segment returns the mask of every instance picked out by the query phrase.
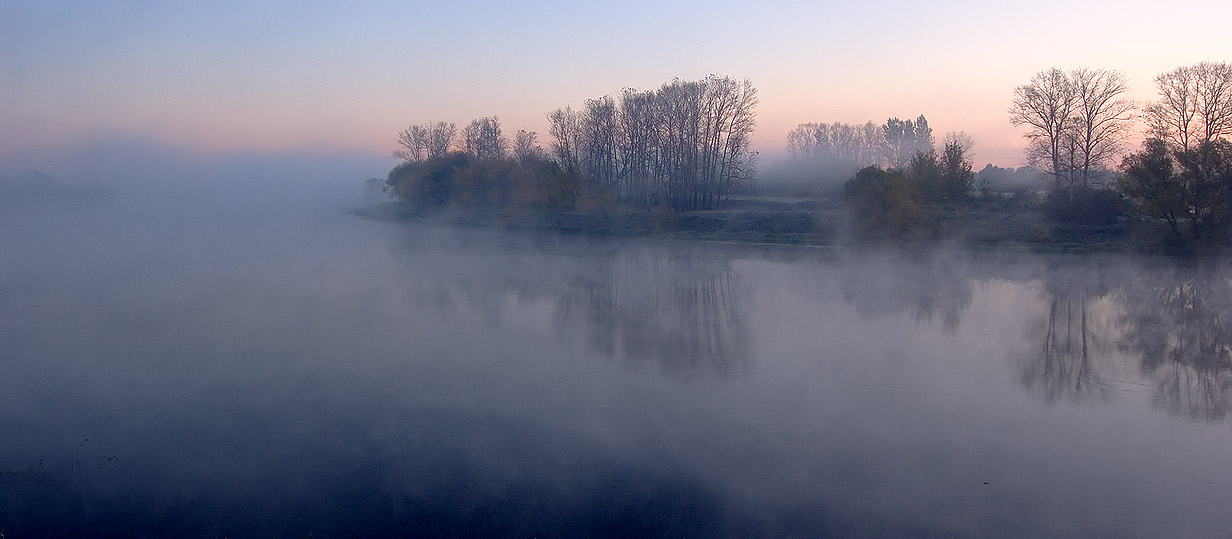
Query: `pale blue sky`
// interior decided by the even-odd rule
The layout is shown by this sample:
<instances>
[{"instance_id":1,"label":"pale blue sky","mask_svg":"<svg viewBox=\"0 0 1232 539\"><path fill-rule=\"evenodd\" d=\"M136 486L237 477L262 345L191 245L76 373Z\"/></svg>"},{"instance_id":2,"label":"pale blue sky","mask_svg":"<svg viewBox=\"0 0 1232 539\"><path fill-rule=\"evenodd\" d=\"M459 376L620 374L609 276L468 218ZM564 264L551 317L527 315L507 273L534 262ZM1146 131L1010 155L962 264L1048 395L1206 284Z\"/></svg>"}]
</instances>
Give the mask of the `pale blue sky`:
<instances>
[{"instance_id":1,"label":"pale blue sky","mask_svg":"<svg viewBox=\"0 0 1232 539\"><path fill-rule=\"evenodd\" d=\"M761 96L755 146L768 156L782 151L787 130L809 121L859 122L925 114L937 133L964 129L976 139L977 164L1021 165L1021 131L1009 124L1006 113L1014 88L1043 68L1085 66L1125 71L1138 99L1152 100L1154 74L1203 60L1232 61L1232 3L1186 0L1174 3L1041 1L1013 8L990 2L557 2L66 2L7 0L0 5L0 160L67 147L94 139L120 136L209 151L361 151L383 156L392 152L397 131L412 123L445 120L463 124L478 116L499 115L507 130L546 131L546 112L628 87L652 88L675 77L694 79L713 73L751 79Z\"/></svg>"}]
</instances>

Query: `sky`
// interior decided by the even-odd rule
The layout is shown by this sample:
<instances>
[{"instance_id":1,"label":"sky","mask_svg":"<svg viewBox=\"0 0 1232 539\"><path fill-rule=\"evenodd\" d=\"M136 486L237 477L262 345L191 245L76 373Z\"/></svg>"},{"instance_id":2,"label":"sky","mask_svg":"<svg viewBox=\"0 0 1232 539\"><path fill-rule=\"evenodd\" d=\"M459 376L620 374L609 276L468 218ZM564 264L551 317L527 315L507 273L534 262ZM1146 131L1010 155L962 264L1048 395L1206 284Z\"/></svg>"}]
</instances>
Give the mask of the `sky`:
<instances>
[{"instance_id":1,"label":"sky","mask_svg":"<svg viewBox=\"0 0 1232 539\"><path fill-rule=\"evenodd\" d=\"M989 162L1002 166L1023 165L1023 129L1010 125L1007 112L1015 88L1046 68L1093 67L1125 72L1137 101L1154 100L1153 77L1159 73L1201 61L1232 61L1232 2L1188 0L1170 2L1043 0L1027 4L972 1L693 2L629 1L414 2L108 1L6 0L0 3L0 162L26 162L112 139L137 140L202 153L269 152L361 153L386 159L396 148L397 133L409 125L441 120L463 125L478 117L498 115L508 135L520 129L537 132L547 145L547 112L627 88L652 89L675 78L695 81L711 73L751 80L760 97L753 147L770 160L784 154L787 131L804 122L862 122L926 115L939 141L948 131L964 131L973 138L976 169Z\"/></svg>"}]
</instances>

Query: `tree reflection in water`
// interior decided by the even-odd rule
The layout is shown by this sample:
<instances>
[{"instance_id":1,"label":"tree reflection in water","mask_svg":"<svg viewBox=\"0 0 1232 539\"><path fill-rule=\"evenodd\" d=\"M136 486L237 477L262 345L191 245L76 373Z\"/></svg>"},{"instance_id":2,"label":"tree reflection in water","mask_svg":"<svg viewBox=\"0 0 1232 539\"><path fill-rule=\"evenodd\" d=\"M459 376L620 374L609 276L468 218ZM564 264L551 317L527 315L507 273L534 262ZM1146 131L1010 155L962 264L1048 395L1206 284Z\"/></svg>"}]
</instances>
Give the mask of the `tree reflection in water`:
<instances>
[{"instance_id":1,"label":"tree reflection in water","mask_svg":"<svg viewBox=\"0 0 1232 539\"><path fill-rule=\"evenodd\" d=\"M750 345L745 316L747 290L742 279L731 269L732 254L717 245L676 243L626 243L617 239L592 241L586 239L526 233L457 229L416 228L413 233L399 238L393 250L409 258L406 295L415 303L449 313L463 305L483 314L494 326L502 323L505 301L544 302L551 306L555 330L561 340L582 339L591 353L656 364L665 372L684 378L700 375L728 376L746 371Z\"/></svg>"},{"instance_id":2,"label":"tree reflection in water","mask_svg":"<svg viewBox=\"0 0 1232 539\"><path fill-rule=\"evenodd\" d=\"M1171 413L1215 421L1225 419L1232 410L1232 330L1227 323L1232 312L1232 281L1225 263L1211 263L1200 266L1176 268L1168 275L1153 275L1123 288L1125 348L1139 356L1144 373L1151 378L1155 387L1153 404Z\"/></svg>"},{"instance_id":3,"label":"tree reflection in water","mask_svg":"<svg viewBox=\"0 0 1232 539\"><path fill-rule=\"evenodd\" d=\"M1021 356L1024 386L1045 401L1111 399L1118 389L1145 387L1152 392L1152 405L1173 414L1213 421L1225 419L1232 410L1232 330L1226 323L1232 313L1232 286L1226 262L1207 261L1197 266L1185 266L1172 261L1135 262L1111 269L1080 258L1070 265L1050 264L1039 281L1048 313L1028 330L1039 347Z\"/></svg>"},{"instance_id":4,"label":"tree reflection in water","mask_svg":"<svg viewBox=\"0 0 1232 539\"><path fill-rule=\"evenodd\" d=\"M726 376L747 368L749 349L748 334L744 320L741 283L727 261L687 250L676 253L645 251L622 252L616 259L607 261L596 272L578 275L557 299L556 322L560 333L585 335L592 349L603 354L656 363L675 376L706 372Z\"/></svg>"},{"instance_id":5,"label":"tree reflection in water","mask_svg":"<svg viewBox=\"0 0 1232 539\"><path fill-rule=\"evenodd\" d=\"M1039 398L1048 402L1064 400L1106 400L1112 397L1113 388L1112 373L1118 371L1114 364L1120 360L1115 348L1109 345L1109 332L1116 332L1106 315L1111 306L1107 300L1107 288L1102 284L1105 278L1102 267L1094 272L1085 264L1060 264L1055 262L1046 266L1040 288L1047 310L1028 330L1033 336L1030 340L1040 344L1022 358L1022 381L1029 391Z\"/></svg>"}]
</instances>

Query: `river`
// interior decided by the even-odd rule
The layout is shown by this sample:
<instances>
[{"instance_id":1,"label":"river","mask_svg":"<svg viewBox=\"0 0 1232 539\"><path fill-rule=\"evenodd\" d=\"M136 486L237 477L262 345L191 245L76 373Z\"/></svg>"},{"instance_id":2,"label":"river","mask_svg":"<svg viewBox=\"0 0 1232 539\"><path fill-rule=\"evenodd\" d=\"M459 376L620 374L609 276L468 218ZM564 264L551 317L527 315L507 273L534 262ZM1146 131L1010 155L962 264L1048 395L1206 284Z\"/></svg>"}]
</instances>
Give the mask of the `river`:
<instances>
[{"instance_id":1,"label":"river","mask_svg":"<svg viewBox=\"0 0 1232 539\"><path fill-rule=\"evenodd\" d=\"M367 221L308 195L287 204L208 193L170 204L156 195L9 209L0 215L0 530L7 538L90 535L214 537L473 536L545 537L1217 537L1231 530L1232 478L1232 272L1227 261L925 249L783 247L611 238Z\"/></svg>"}]
</instances>

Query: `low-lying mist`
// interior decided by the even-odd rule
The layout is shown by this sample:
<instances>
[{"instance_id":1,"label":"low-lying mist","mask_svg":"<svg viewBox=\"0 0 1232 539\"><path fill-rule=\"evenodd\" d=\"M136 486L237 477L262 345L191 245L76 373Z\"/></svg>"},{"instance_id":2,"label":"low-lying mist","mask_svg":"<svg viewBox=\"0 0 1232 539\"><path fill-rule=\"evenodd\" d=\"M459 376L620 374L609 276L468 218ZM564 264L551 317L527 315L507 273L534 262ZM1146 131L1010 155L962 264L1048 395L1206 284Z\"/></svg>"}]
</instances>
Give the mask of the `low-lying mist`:
<instances>
[{"instance_id":1,"label":"low-lying mist","mask_svg":"<svg viewBox=\"0 0 1232 539\"><path fill-rule=\"evenodd\" d=\"M1226 318L1232 296L1225 262L1192 268L1168 259L1109 255L1077 256L964 250L750 245L366 220L345 211L364 202L366 177L381 176L390 161L349 155L203 155L117 142L93 165L87 158L31 166L67 183L97 181L110 187L100 196L31 199L0 211L0 529L7 536L592 536L596 537L1155 536L1217 534L1232 479L1218 450L1232 406Z\"/></svg>"}]
</instances>

